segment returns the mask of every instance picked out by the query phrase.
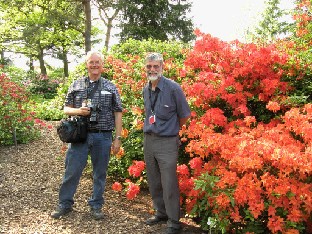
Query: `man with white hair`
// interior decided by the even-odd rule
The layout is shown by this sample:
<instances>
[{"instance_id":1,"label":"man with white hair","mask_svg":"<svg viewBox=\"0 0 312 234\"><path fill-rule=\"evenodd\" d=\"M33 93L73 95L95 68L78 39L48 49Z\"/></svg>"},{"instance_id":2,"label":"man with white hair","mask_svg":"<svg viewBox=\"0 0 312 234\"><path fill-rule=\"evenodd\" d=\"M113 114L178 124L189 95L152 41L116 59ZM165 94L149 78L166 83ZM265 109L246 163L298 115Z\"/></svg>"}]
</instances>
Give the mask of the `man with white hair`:
<instances>
[{"instance_id":1,"label":"man with white hair","mask_svg":"<svg viewBox=\"0 0 312 234\"><path fill-rule=\"evenodd\" d=\"M97 220L105 218L101 210L104 203L104 199L103 195L105 187L107 171L111 149L114 153L118 153L121 145L122 117L122 105L119 93L115 85L110 81L101 77L104 63L102 53L91 51L86 54L86 65L88 72L88 76L74 81L69 88L65 101L64 114L71 116L78 116L85 117L88 125L88 130L86 142L76 143L69 143L65 161L65 172L59 193L59 203L57 208L51 215L51 217L57 219L69 213L73 210L74 199L73 198L83 171L87 163L89 153L90 153L93 170L93 192L88 202L93 218ZM113 131L116 133L113 141Z\"/></svg>"}]
</instances>

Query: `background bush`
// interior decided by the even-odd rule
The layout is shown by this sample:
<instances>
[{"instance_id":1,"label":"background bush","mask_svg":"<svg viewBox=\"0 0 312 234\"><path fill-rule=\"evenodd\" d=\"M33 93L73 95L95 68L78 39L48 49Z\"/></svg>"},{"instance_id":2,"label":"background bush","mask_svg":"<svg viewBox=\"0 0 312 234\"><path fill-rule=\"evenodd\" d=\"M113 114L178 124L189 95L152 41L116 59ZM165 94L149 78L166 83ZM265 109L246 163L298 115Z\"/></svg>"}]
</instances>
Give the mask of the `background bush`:
<instances>
[{"instance_id":1,"label":"background bush","mask_svg":"<svg viewBox=\"0 0 312 234\"><path fill-rule=\"evenodd\" d=\"M9 145L22 143L26 143L34 139L39 136L39 129L35 126L34 117L35 113L31 111L32 104L29 99L30 93L26 90L24 86L13 81L3 73L0 76L0 145Z\"/></svg>"}]
</instances>

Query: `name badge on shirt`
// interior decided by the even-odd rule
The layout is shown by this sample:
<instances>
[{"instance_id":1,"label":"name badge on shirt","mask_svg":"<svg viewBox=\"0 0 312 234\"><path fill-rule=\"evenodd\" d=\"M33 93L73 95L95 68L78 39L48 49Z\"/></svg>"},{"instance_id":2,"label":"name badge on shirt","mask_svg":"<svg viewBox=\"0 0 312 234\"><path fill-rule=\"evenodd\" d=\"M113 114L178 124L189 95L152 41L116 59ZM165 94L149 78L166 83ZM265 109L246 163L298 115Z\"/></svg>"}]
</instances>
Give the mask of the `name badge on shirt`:
<instances>
[{"instance_id":1,"label":"name badge on shirt","mask_svg":"<svg viewBox=\"0 0 312 234\"><path fill-rule=\"evenodd\" d=\"M156 118L155 114L154 114L150 116L149 119L149 124L154 124L156 122Z\"/></svg>"},{"instance_id":2,"label":"name badge on shirt","mask_svg":"<svg viewBox=\"0 0 312 234\"><path fill-rule=\"evenodd\" d=\"M105 94L103 95L108 94L112 94L110 92L103 90L102 89L101 94Z\"/></svg>"}]
</instances>

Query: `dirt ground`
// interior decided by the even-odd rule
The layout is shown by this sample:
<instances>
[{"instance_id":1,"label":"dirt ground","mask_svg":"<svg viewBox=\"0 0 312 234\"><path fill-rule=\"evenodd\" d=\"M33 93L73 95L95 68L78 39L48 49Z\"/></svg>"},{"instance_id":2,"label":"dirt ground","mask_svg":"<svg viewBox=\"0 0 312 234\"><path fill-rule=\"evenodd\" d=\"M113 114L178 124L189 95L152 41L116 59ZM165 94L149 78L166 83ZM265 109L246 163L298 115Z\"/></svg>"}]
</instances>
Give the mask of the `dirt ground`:
<instances>
[{"instance_id":1,"label":"dirt ground","mask_svg":"<svg viewBox=\"0 0 312 234\"><path fill-rule=\"evenodd\" d=\"M58 122L49 122L54 128L50 130L46 129L42 130L42 136L37 140L29 144L8 147L0 146L0 233L37 234L42 233L51 234L72 233L119 234L124 233L131 234L164 233L167 224L163 224L152 226L148 226L143 223L150 216L151 206L151 202L150 197L147 191L141 192L135 200L130 201L126 199L124 195L114 192L111 188L112 180L108 179L105 194L105 198L106 202L103 208L105 215L105 219L98 221L93 220L89 213L89 209L87 201L91 193L92 185L92 178L86 173L82 176L75 198L74 211L67 216L57 220L51 218L50 213L56 208L58 199L58 192L64 169L64 157L61 150L63 143L57 138L55 127ZM182 217L183 229L180 233L204 233L192 220Z\"/></svg>"}]
</instances>

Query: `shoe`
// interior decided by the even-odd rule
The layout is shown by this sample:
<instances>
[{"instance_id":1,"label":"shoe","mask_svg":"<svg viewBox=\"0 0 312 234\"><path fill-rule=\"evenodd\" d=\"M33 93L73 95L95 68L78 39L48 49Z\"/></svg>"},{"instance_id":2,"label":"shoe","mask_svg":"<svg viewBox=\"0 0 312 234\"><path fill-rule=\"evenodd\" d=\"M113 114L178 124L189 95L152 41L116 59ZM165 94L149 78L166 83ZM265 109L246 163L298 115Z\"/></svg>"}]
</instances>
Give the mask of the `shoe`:
<instances>
[{"instance_id":1,"label":"shoe","mask_svg":"<svg viewBox=\"0 0 312 234\"><path fill-rule=\"evenodd\" d=\"M154 225L159 223L163 223L167 221L168 219L168 217L153 216L153 217L145 221L147 222L144 222L148 225Z\"/></svg>"},{"instance_id":2,"label":"shoe","mask_svg":"<svg viewBox=\"0 0 312 234\"><path fill-rule=\"evenodd\" d=\"M51 213L51 217L55 219L59 219L61 216L65 216L66 215L72 211L73 211L72 207L68 208L64 208L58 207L55 211Z\"/></svg>"},{"instance_id":3,"label":"shoe","mask_svg":"<svg viewBox=\"0 0 312 234\"><path fill-rule=\"evenodd\" d=\"M180 233L181 229L181 226L180 228L168 227L167 228L165 234L176 234Z\"/></svg>"},{"instance_id":4,"label":"shoe","mask_svg":"<svg viewBox=\"0 0 312 234\"><path fill-rule=\"evenodd\" d=\"M104 215L102 211L101 212L101 208L96 208L98 209L91 208L91 213L92 217L96 220L104 219Z\"/></svg>"}]
</instances>

